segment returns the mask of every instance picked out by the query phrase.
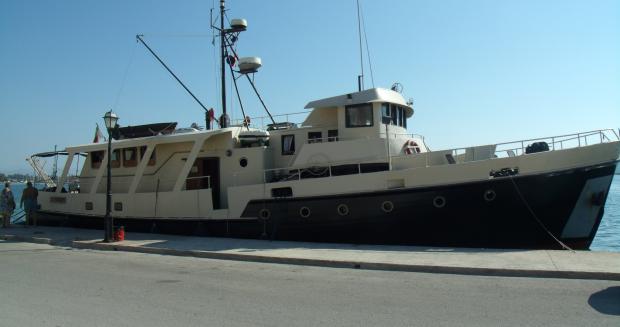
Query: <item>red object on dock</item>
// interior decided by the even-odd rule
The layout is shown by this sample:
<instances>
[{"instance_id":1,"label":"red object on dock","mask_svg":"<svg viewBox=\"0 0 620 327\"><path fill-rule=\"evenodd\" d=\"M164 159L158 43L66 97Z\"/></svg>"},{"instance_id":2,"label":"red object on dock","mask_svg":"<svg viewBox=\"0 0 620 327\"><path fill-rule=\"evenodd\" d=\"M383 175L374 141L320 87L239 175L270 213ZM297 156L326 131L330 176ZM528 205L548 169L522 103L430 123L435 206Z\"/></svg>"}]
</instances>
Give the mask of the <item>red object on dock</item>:
<instances>
[{"instance_id":1,"label":"red object on dock","mask_svg":"<svg viewBox=\"0 0 620 327\"><path fill-rule=\"evenodd\" d=\"M124 241L125 237L124 225L119 227L116 227L114 230L114 236L113 234L114 241Z\"/></svg>"}]
</instances>

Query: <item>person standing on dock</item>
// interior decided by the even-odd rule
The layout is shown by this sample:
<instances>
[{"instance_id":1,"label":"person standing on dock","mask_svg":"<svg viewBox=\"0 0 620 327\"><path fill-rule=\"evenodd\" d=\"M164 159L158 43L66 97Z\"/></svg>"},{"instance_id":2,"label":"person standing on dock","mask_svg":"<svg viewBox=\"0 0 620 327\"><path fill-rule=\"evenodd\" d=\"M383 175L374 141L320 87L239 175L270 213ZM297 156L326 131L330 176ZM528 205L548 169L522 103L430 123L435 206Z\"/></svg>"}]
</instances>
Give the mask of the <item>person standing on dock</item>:
<instances>
[{"instance_id":1,"label":"person standing on dock","mask_svg":"<svg viewBox=\"0 0 620 327\"><path fill-rule=\"evenodd\" d=\"M38 200L37 202L38 194L38 189L34 188L31 182L27 182L27 187L23 190L20 202L20 207L23 208L26 216L26 225L32 225L36 226L36 211L38 208Z\"/></svg>"},{"instance_id":2,"label":"person standing on dock","mask_svg":"<svg viewBox=\"0 0 620 327\"><path fill-rule=\"evenodd\" d=\"M2 215L2 227L5 228L9 227L10 223L11 216L16 205L14 199L13 194L10 188L10 183L6 181L5 186L0 195L0 212Z\"/></svg>"}]
</instances>

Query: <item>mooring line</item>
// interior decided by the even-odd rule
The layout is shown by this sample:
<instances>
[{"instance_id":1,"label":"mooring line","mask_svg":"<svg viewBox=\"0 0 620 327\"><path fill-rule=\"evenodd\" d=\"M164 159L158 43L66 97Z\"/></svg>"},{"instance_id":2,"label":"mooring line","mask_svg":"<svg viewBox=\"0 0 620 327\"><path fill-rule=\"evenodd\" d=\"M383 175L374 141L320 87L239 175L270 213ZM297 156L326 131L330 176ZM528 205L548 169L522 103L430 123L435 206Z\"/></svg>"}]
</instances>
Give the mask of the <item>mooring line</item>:
<instances>
[{"instance_id":1,"label":"mooring line","mask_svg":"<svg viewBox=\"0 0 620 327\"><path fill-rule=\"evenodd\" d=\"M520 191L512 176L509 176L510 179L518 195L529 211L537 222L543 229L546 233L552 237L560 246L566 250L572 251L574 253L575 251L571 248L558 239L553 233L548 230L544 224L537 216L527 202Z\"/></svg>"}]
</instances>

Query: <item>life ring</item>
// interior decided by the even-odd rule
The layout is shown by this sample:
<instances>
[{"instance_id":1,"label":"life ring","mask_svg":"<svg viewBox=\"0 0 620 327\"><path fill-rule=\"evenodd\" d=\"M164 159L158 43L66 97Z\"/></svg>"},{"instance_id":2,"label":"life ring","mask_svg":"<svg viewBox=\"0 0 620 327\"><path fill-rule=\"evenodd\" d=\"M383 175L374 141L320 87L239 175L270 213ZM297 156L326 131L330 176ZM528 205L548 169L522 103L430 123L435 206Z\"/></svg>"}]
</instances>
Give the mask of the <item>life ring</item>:
<instances>
[{"instance_id":1,"label":"life ring","mask_svg":"<svg viewBox=\"0 0 620 327\"><path fill-rule=\"evenodd\" d=\"M404 146L404 150L405 154L410 155L416 153L420 153L421 151L419 146L416 142L412 140L409 140L405 142Z\"/></svg>"}]
</instances>

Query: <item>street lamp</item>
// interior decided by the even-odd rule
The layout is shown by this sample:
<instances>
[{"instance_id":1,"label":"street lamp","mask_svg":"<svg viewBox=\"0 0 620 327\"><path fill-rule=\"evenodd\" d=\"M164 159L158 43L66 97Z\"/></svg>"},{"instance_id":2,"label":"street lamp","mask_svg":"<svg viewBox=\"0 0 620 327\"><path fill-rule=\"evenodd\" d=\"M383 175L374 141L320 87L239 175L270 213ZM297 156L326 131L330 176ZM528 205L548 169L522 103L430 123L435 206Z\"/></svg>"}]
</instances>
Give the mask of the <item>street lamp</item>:
<instances>
[{"instance_id":1,"label":"street lamp","mask_svg":"<svg viewBox=\"0 0 620 327\"><path fill-rule=\"evenodd\" d=\"M111 155L112 157L111 146L112 134L117 125L118 116L111 111L106 112L103 118L105 123L106 128L108 132L107 163L107 180L106 203L106 212L104 220L104 242L113 242L113 219L111 215Z\"/></svg>"}]
</instances>

